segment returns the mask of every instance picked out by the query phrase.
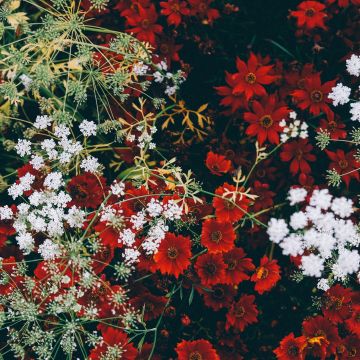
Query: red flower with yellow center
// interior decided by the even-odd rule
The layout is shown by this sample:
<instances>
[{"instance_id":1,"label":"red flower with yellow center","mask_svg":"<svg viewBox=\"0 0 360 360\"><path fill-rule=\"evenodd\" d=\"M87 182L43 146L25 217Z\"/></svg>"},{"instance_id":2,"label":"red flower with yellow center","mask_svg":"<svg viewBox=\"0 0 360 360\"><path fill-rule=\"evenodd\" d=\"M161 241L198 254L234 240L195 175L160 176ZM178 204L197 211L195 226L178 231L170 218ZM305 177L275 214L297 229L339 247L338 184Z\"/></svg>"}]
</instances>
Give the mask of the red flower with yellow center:
<instances>
[{"instance_id":1,"label":"red flower with yellow center","mask_svg":"<svg viewBox=\"0 0 360 360\"><path fill-rule=\"evenodd\" d=\"M308 30L311 30L315 28L319 28L326 29L324 21L327 16L325 12L326 6L318 1L304 1L299 4L296 11L291 11L290 15L296 18L298 27L304 28Z\"/></svg>"},{"instance_id":2,"label":"red flower with yellow center","mask_svg":"<svg viewBox=\"0 0 360 360\"><path fill-rule=\"evenodd\" d=\"M201 237L202 244L208 248L209 253L217 253L231 250L234 246L234 242L236 238L235 232L231 223L221 222L214 219L208 219L203 222Z\"/></svg>"},{"instance_id":3,"label":"red flower with yellow center","mask_svg":"<svg viewBox=\"0 0 360 360\"><path fill-rule=\"evenodd\" d=\"M243 295L238 301L233 303L229 311L226 316L226 323L225 327L227 331L231 327L240 330L238 331L242 331L250 324L255 323L259 320L257 320L258 311L256 306L254 302L256 297L252 295Z\"/></svg>"},{"instance_id":4,"label":"red flower with yellow center","mask_svg":"<svg viewBox=\"0 0 360 360\"><path fill-rule=\"evenodd\" d=\"M177 354L179 360L220 360L220 359L217 353L210 342L206 340L201 339L199 340L191 341L187 341L183 340L182 342L178 343L175 350Z\"/></svg>"},{"instance_id":5,"label":"red flower with yellow center","mask_svg":"<svg viewBox=\"0 0 360 360\"><path fill-rule=\"evenodd\" d=\"M277 263L277 260L269 260L267 256L265 256L260 260L260 265L255 271L251 278L251 281L255 282L255 289L259 294L263 294L263 293L271 290L281 278L280 273L280 267Z\"/></svg>"},{"instance_id":6,"label":"red flower with yellow center","mask_svg":"<svg viewBox=\"0 0 360 360\"><path fill-rule=\"evenodd\" d=\"M277 102L275 95L269 95L271 96L264 97L261 102L255 101L252 104L252 112L244 112L244 119L250 124L246 130L246 134L250 136L257 136L258 143L261 145L267 140L273 144L279 144L279 135L282 131L282 127L279 125L280 121L288 116L290 109Z\"/></svg>"},{"instance_id":7,"label":"red flower with yellow center","mask_svg":"<svg viewBox=\"0 0 360 360\"><path fill-rule=\"evenodd\" d=\"M306 78L304 82L304 88L295 90L291 94L296 105L302 110L307 110L313 115L318 115L322 112L329 116L333 115L332 111L328 105L331 101L328 97L328 95L336 83L336 80L329 81L322 84L320 77L320 73L316 73Z\"/></svg>"},{"instance_id":8,"label":"red flower with yellow center","mask_svg":"<svg viewBox=\"0 0 360 360\"><path fill-rule=\"evenodd\" d=\"M189 237L185 237L181 235L176 236L175 234L171 233L167 233L165 238L162 241L159 247L158 252L154 255L154 259L157 267L162 274L166 274L173 275L177 277L184 272L190 264L191 250L191 243Z\"/></svg>"},{"instance_id":9,"label":"red flower with yellow center","mask_svg":"<svg viewBox=\"0 0 360 360\"><path fill-rule=\"evenodd\" d=\"M233 90L233 95L245 94L246 101L255 95L260 96L264 96L267 94L265 89L263 85L267 85L271 84L277 80L277 76L271 75L270 73L274 67L272 65L268 65L264 66L259 62L255 54L251 52L248 62L246 63L239 58L238 57L236 61L236 65L238 72L233 75L233 79L236 84Z\"/></svg>"}]
</instances>

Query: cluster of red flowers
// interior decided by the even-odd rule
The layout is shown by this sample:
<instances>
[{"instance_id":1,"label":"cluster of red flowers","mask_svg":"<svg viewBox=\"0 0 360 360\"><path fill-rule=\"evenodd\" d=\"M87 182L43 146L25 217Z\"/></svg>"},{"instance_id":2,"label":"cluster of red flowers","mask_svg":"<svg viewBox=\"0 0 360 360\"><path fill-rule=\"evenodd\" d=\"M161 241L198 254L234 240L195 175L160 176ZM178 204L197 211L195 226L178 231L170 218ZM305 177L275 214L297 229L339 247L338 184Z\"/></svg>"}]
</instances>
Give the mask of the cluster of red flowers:
<instances>
[{"instance_id":1,"label":"cluster of red flowers","mask_svg":"<svg viewBox=\"0 0 360 360\"><path fill-rule=\"evenodd\" d=\"M357 359L360 353L360 324L359 320L360 316L360 303L359 292L355 292L348 288L345 288L339 285L335 285L326 292L323 297L321 310L322 314L304 320L302 324L302 335L298 337L291 333L282 339L279 347L273 351L279 360L301 360L308 356L324 359L334 356L338 360L351 359Z\"/></svg>"}]
</instances>

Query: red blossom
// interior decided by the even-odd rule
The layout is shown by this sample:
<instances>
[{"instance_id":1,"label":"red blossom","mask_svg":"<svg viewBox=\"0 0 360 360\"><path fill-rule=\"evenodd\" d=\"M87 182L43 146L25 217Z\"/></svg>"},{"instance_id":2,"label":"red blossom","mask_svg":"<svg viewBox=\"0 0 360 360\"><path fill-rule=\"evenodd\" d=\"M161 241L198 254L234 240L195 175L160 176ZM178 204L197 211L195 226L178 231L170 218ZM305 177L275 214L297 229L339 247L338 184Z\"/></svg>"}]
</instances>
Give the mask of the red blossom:
<instances>
[{"instance_id":1,"label":"red blossom","mask_svg":"<svg viewBox=\"0 0 360 360\"><path fill-rule=\"evenodd\" d=\"M210 360L220 360L220 359L216 351L210 342L206 340L200 339L201 340L189 341L184 340L177 344L176 349L175 348L179 360L186 360L193 359L199 360L203 359Z\"/></svg>"},{"instance_id":2,"label":"red blossom","mask_svg":"<svg viewBox=\"0 0 360 360\"><path fill-rule=\"evenodd\" d=\"M232 164L230 160L227 160L225 156L216 154L211 151L209 151L207 155L205 164L212 174L219 176L221 176L227 173L231 168Z\"/></svg>"},{"instance_id":3,"label":"red blossom","mask_svg":"<svg viewBox=\"0 0 360 360\"><path fill-rule=\"evenodd\" d=\"M154 255L154 259L157 267L161 273L166 274L173 275L177 277L184 272L190 264L191 250L191 245L189 237L185 237L181 235L176 236L176 235L171 233L167 233L165 237L162 241L159 247L158 252Z\"/></svg>"},{"instance_id":4,"label":"red blossom","mask_svg":"<svg viewBox=\"0 0 360 360\"><path fill-rule=\"evenodd\" d=\"M360 182L359 167L360 169L360 162L355 159L354 154L355 156L355 151L352 151L346 154L343 149L339 149L334 152L328 150L324 150L332 162L329 165L329 170L335 170L339 174L340 174L347 187L349 187L349 184L352 178Z\"/></svg>"},{"instance_id":5,"label":"red blossom","mask_svg":"<svg viewBox=\"0 0 360 360\"><path fill-rule=\"evenodd\" d=\"M231 250L234 246L234 242L236 238L235 232L231 223L217 221L216 219L208 219L203 222L202 228L201 239L202 244L207 247L210 253L215 253L227 251Z\"/></svg>"},{"instance_id":6,"label":"red blossom","mask_svg":"<svg viewBox=\"0 0 360 360\"><path fill-rule=\"evenodd\" d=\"M291 11L290 15L296 18L298 27L304 28L308 30L312 30L316 28L321 28L326 30L326 27L324 21L327 16L324 11L326 7L325 5L317 1L302 1L298 6L296 11Z\"/></svg>"},{"instance_id":7,"label":"red blossom","mask_svg":"<svg viewBox=\"0 0 360 360\"><path fill-rule=\"evenodd\" d=\"M188 0L188 1L191 6L191 15L200 17L203 21L203 23L209 23L211 24L212 22L220 17L220 13L217 9L211 8L211 4L215 0Z\"/></svg>"},{"instance_id":8,"label":"red blossom","mask_svg":"<svg viewBox=\"0 0 360 360\"><path fill-rule=\"evenodd\" d=\"M215 209L215 213L217 218L221 221L228 222L235 222L241 219L245 214L249 206L250 200L245 194L241 194L237 192L235 187L225 182L224 185L216 189L215 194L218 196L213 198L213 205ZM239 191L243 191L245 189L239 189ZM234 199L233 194L236 194Z\"/></svg>"},{"instance_id":9,"label":"red blossom","mask_svg":"<svg viewBox=\"0 0 360 360\"><path fill-rule=\"evenodd\" d=\"M139 40L149 42L151 45L156 46L156 40L155 35L161 33L163 29L162 25L157 24L158 16L154 4L152 4L146 8L138 4L138 12L133 12L126 16L127 21L131 28L125 30L130 33L134 33Z\"/></svg>"},{"instance_id":10,"label":"red blossom","mask_svg":"<svg viewBox=\"0 0 360 360\"><path fill-rule=\"evenodd\" d=\"M277 260L269 260L267 256L265 256L260 260L260 265L252 276L251 281L255 282L255 289L259 294L263 294L263 293L271 290L281 278L280 273L280 267L277 263Z\"/></svg>"},{"instance_id":11,"label":"red blossom","mask_svg":"<svg viewBox=\"0 0 360 360\"><path fill-rule=\"evenodd\" d=\"M257 140L261 146L266 140L273 144L279 144L279 133L281 133L283 128L279 125L280 121L284 119L288 116L290 109L277 101L275 95L271 95L263 98L261 102L255 101L252 104L252 112L244 112L244 119L250 124L246 130L246 134L250 136L257 136Z\"/></svg>"},{"instance_id":12,"label":"red blossom","mask_svg":"<svg viewBox=\"0 0 360 360\"><path fill-rule=\"evenodd\" d=\"M306 337L302 336L296 338L293 333L291 333L285 337L281 340L280 345L274 352L276 355L278 360L304 360L303 352L305 347L306 347L307 343Z\"/></svg>"},{"instance_id":13,"label":"red blossom","mask_svg":"<svg viewBox=\"0 0 360 360\"><path fill-rule=\"evenodd\" d=\"M257 308L254 302L256 297L252 295L242 295L238 301L233 303L228 312L226 316L226 327L227 331L231 327L243 331L249 324L255 323L259 320L257 318L258 312Z\"/></svg>"},{"instance_id":14,"label":"red blossom","mask_svg":"<svg viewBox=\"0 0 360 360\"><path fill-rule=\"evenodd\" d=\"M329 116L333 115L332 111L328 105L332 101L327 97L333 87L335 86L336 80L329 81L322 84L320 77L320 73L315 73L305 79L304 84L304 88L295 90L292 93L293 99L297 106L302 110L307 110L313 115L318 115L322 112Z\"/></svg>"},{"instance_id":15,"label":"red blossom","mask_svg":"<svg viewBox=\"0 0 360 360\"><path fill-rule=\"evenodd\" d=\"M182 18L182 16L186 16L190 15L190 10L186 1L178 0L169 0L167 1L161 1L160 6L164 9L160 10L163 15L167 16L167 22L169 25L173 25L176 27L180 25Z\"/></svg>"},{"instance_id":16,"label":"red blossom","mask_svg":"<svg viewBox=\"0 0 360 360\"><path fill-rule=\"evenodd\" d=\"M246 101L255 95L260 96L264 96L267 94L265 89L263 85L267 85L271 84L276 81L277 78L278 77L270 74L273 68L272 64L264 66L260 64L255 54L251 52L248 62L246 63L238 57L236 60L236 64L238 72L233 75L233 80L235 84L233 91L233 95L245 94Z\"/></svg>"},{"instance_id":17,"label":"red blossom","mask_svg":"<svg viewBox=\"0 0 360 360\"><path fill-rule=\"evenodd\" d=\"M242 281L250 279L249 272L254 270L256 268L253 264L251 259L246 257L246 254L242 248L234 248L228 252L223 255L224 263L226 264L224 284L237 285Z\"/></svg>"},{"instance_id":18,"label":"red blossom","mask_svg":"<svg viewBox=\"0 0 360 360\"><path fill-rule=\"evenodd\" d=\"M225 264L221 254L206 253L206 254L199 256L197 260L195 265L195 269L199 276L203 285L207 286L222 283L224 279L225 275Z\"/></svg>"},{"instance_id":19,"label":"red blossom","mask_svg":"<svg viewBox=\"0 0 360 360\"><path fill-rule=\"evenodd\" d=\"M280 157L282 161L287 162L291 161L290 164L290 172L294 175L300 171L302 173L308 174L312 171L308 162L313 162L317 159L311 152L313 149L313 145L309 144L307 139L300 139L298 140L294 140L290 142L284 144L282 148L282 152L280 153Z\"/></svg>"}]
</instances>

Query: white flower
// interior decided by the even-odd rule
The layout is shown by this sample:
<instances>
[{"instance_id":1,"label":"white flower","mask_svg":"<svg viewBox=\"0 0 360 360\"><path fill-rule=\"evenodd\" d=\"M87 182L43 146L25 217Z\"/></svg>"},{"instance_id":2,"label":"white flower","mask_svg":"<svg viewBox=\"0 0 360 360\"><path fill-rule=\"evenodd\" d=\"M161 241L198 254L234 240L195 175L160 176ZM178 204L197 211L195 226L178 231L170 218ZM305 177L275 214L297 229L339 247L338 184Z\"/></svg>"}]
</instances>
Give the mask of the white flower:
<instances>
[{"instance_id":1,"label":"white flower","mask_svg":"<svg viewBox=\"0 0 360 360\"><path fill-rule=\"evenodd\" d=\"M44 167L44 160L42 156L34 155L33 155L31 160L30 163L34 169L39 170L43 167Z\"/></svg>"},{"instance_id":2,"label":"white flower","mask_svg":"<svg viewBox=\"0 0 360 360\"><path fill-rule=\"evenodd\" d=\"M130 229L126 229L121 233L120 234L119 239L119 243L121 243L129 247L133 246L133 245L135 242L135 233Z\"/></svg>"},{"instance_id":3,"label":"white flower","mask_svg":"<svg viewBox=\"0 0 360 360\"><path fill-rule=\"evenodd\" d=\"M81 124L80 123L79 128L81 132L84 136L88 137L93 135L94 136L96 135L97 127L97 125L92 121L83 120Z\"/></svg>"},{"instance_id":4,"label":"white flower","mask_svg":"<svg viewBox=\"0 0 360 360\"><path fill-rule=\"evenodd\" d=\"M34 127L38 129L46 129L50 126L52 122L52 118L47 115L40 115L38 116L37 116L35 121L34 123Z\"/></svg>"},{"instance_id":5,"label":"white flower","mask_svg":"<svg viewBox=\"0 0 360 360\"><path fill-rule=\"evenodd\" d=\"M288 235L289 231L289 229L286 223L283 219L279 219L271 218L268 224L267 233L268 234L271 241L275 243L279 243Z\"/></svg>"},{"instance_id":6,"label":"white flower","mask_svg":"<svg viewBox=\"0 0 360 360\"><path fill-rule=\"evenodd\" d=\"M19 246L20 250L21 250L26 254L30 253L33 250L34 246L34 240L31 234L26 232L22 233L20 233L16 236L16 240Z\"/></svg>"},{"instance_id":7,"label":"white flower","mask_svg":"<svg viewBox=\"0 0 360 360\"><path fill-rule=\"evenodd\" d=\"M349 74L355 76L360 76L360 56L353 54L350 58L346 60L346 67Z\"/></svg>"},{"instance_id":8,"label":"white flower","mask_svg":"<svg viewBox=\"0 0 360 360\"><path fill-rule=\"evenodd\" d=\"M50 189L55 190L59 189L60 187L64 185L63 179L62 178L62 174L59 172L53 172L49 174L48 174L45 179L44 182L44 186Z\"/></svg>"},{"instance_id":9,"label":"white flower","mask_svg":"<svg viewBox=\"0 0 360 360\"><path fill-rule=\"evenodd\" d=\"M13 212L11 208L7 205L0 207L0 220L9 220L13 218Z\"/></svg>"},{"instance_id":10,"label":"white flower","mask_svg":"<svg viewBox=\"0 0 360 360\"><path fill-rule=\"evenodd\" d=\"M134 73L139 76L143 76L146 75L147 71L149 70L149 66L145 65L143 62L139 62L135 64L134 63L133 69Z\"/></svg>"},{"instance_id":11,"label":"white flower","mask_svg":"<svg viewBox=\"0 0 360 360\"><path fill-rule=\"evenodd\" d=\"M125 262L129 265L131 265L137 262L141 254L137 249L131 248L126 248L124 251L123 258L124 256Z\"/></svg>"},{"instance_id":12,"label":"white flower","mask_svg":"<svg viewBox=\"0 0 360 360\"><path fill-rule=\"evenodd\" d=\"M324 260L318 256L314 255L315 254L311 254L306 256L302 256L301 260L302 262L301 267L303 271L303 274L306 275L313 277L321 277L321 274L324 269Z\"/></svg>"},{"instance_id":13,"label":"white flower","mask_svg":"<svg viewBox=\"0 0 360 360\"><path fill-rule=\"evenodd\" d=\"M125 195L125 184L123 182L115 181L114 182L111 186L111 191L114 195L118 196L122 196Z\"/></svg>"},{"instance_id":14,"label":"white flower","mask_svg":"<svg viewBox=\"0 0 360 360\"><path fill-rule=\"evenodd\" d=\"M330 287L329 283L327 279L326 279L323 278L319 280L317 284L317 288L320 290L326 291L330 289Z\"/></svg>"},{"instance_id":15,"label":"white flower","mask_svg":"<svg viewBox=\"0 0 360 360\"><path fill-rule=\"evenodd\" d=\"M350 110L351 115L351 120L356 121L360 121L360 101L350 104L351 109Z\"/></svg>"},{"instance_id":16,"label":"white flower","mask_svg":"<svg viewBox=\"0 0 360 360\"><path fill-rule=\"evenodd\" d=\"M66 125L63 124L57 125L54 130L55 137L56 136L60 138L67 138L70 134L70 130Z\"/></svg>"},{"instance_id":17,"label":"white flower","mask_svg":"<svg viewBox=\"0 0 360 360\"><path fill-rule=\"evenodd\" d=\"M31 85L33 82L33 81L30 77L25 74L23 74L19 76L19 78L26 91L28 91L29 90Z\"/></svg>"},{"instance_id":18,"label":"white flower","mask_svg":"<svg viewBox=\"0 0 360 360\"><path fill-rule=\"evenodd\" d=\"M26 155L31 155L31 142L25 139L19 139L17 144L15 147L16 150L18 154L22 157L23 157Z\"/></svg>"},{"instance_id":19,"label":"white flower","mask_svg":"<svg viewBox=\"0 0 360 360\"><path fill-rule=\"evenodd\" d=\"M333 104L334 106L343 105L349 102L351 100L349 99L351 92L351 88L344 86L341 82L334 87L332 89L328 96L329 99L333 100Z\"/></svg>"},{"instance_id":20,"label":"white flower","mask_svg":"<svg viewBox=\"0 0 360 360\"><path fill-rule=\"evenodd\" d=\"M333 265L332 270L335 276L335 278L343 280L346 276L354 273L358 271L360 266L360 256L358 252L359 251L353 250L352 251L345 249L343 249L339 254L339 256L336 263Z\"/></svg>"},{"instance_id":21,"label":"white flower","mask_svg":"<svg viewBox=\"0 0 360 360\"><path fill-rule=\"evenodd\" d=\"M290 205L292 206L298 203L305 201L307 194L307 190L303 188L291 188L289 191L287 199L290 201Z\"/></svg>"},{"instance_id":22,"label":"white flower","mask_svg":"<svg viewBox=\"0 0 360 360\"><path fill-rule=\"evenodd\" d=\"M38 253L42 256L44 260L50 260L54 259L59 256L61 254L59 246L51 241L50 239L46 239L39 247L38 249Z\"/></svg>"},{"instance_id":23,"label":"white flower","mask_svg":"<svg viewBox=\"0 0 360 360\"><path fill-rule=\"evenodd\" d=\"M97 158L94 157L90 155L85 159L81 161L80 167L86 172L96 173L100 165Z\"/></svg>"},{"instance_id":24,"label":"white flower","mask_svg":"<svg viewBox=\"0 0 360 360\"><path fill-rule=\"evenodd\" d=\"M350 217L353 212L354 212L353 207L353 201L344 197L339 197L341 198L334 198L332 202L331 209L334 213L342 218Z\"/></svg>"},{"instance_id":25,"label":"white flower","mask_svg":"<svg viewBox=\"0 0 360 360\"><path fill-rule=\"evenodd\" d=\"M314 206L324 210L326 210L330 207L332 198L332 195L329 194L329 190L327 189L320 189L322 190L315 189L313 192L309 202L311 206Z\"/></svg>"},{"instance_id":26,"label":"white flower","mask_svg":"<svg viewBox=\"0 0 360 360\"><path fill-rule=\"evenodd\" d=\"M171 96L175 94L178 88L177 86L167 86L165 90L165 94L169 96Z\"/></svg>"},{"instance_id":27,"label":"white flower","mask_svg":"<svg viewBox=\"0 0 360 360\"><path fill-rule=\"evenodd\" d=\"M291 234L283 240L280 244L279 246L283 249L283 254L285 255L289 255L294 256L301 255L303 252L303 245L302 241L301 236L295 234Z\"/></svg>"},{"instance_id":28,"label":"white flower","mask_svg":"<svg viewBox=\"0 0 360 360\"><path fill-rule=\"evenodd\" d=\"M80 209L75 206L72 206L69 210L67 216L66 214L65 218L70 227L75 228L80 228L82 227L85 220L86 213Z\"/></svg>"},{"instance_id":29,"label":"white flower","mask_svg":"<svg viewBox=\"0 0 360 360\"><path fill-rule=\"evenodd\" d=\"M301 229L305 228L308 222L308 220L307 215L303 212L299 211L301 212L297 212L291 215L289 225L295 230Z\"/></svg>"}]
</instances>

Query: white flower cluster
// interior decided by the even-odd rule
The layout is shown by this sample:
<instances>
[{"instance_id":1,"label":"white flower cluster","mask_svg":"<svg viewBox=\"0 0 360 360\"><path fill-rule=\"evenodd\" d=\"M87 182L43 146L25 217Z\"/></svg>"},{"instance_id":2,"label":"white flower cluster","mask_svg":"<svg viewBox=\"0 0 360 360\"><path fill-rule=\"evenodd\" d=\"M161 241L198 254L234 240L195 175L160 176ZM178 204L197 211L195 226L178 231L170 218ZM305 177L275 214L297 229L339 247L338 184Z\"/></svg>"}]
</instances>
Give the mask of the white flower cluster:
<instances>
[{"instance_id":1,"label":"white flower cluster","mask_svg":"<svg viewBox=\"0 0 360 360\"><path fill-rule=\"evenodd\" d=\"M351 88L346 86L339 82L335 87L334 86L328 96L333 102L333 106L343 105L348 103L352 100L350 99L351 93ZM360 77L360 56L353 54L346 62L346 68L348 73L353 76ZM350 108L351 120L356 121L360 121L360 101L350 103Z\"/></svg>"},{"instance_id":2,"label":"white flower cluster","mask_svg":"<svg viewBox=\"0 0 360 360\"><path fill-rule=\"evenodd\" d=\"M131 229L127 228L120 233L119 241L126 246L124 253L125 262L130 265L134 264L139 260L140 252L135 243L135 239L136 233L141 231L146 228L147 233L140 246L147 255L151 255L156 253L162 240L164 239L169 228L166 222L180 219L183 213L183 209L173 200L166 202L153 198L151 198L146 207L136 214L131 216L130 221L132 225Z\"/></svg>"},{"instance_id":3,"label":"white flower cluster","mask_svg":"<svg viewBox=\"0 0 360 360\"><path fill-rule=\"evenodd\" d=\"M185 81L185 79L181 71L177 72L179 73L174 74L168 71L168 67L166 62L165 61L161 61L158 65L158 71L157 71L153 74L154 78L154 81L158 83L163 83L164 81L171 82L167 86L165 90L165 95L170 96L174 95L179 88L179 85Z\"/></svg>"},{"instance_id":4,"label":"white flower cluster","mask_svg":"<svg viewBox=\"0 0 360 360\"><path fill-rule=\"evenodd\" d=\"M296 205L300 209L291 215L288 223L283 219L270 219L267 230L270 240L280 246L284 255L301 256L301 269L304 275L320 278L326 273L336 280L343 281L350 275L358 272L360 267L360 255L358 249L360 242L360 235L357 227L350 218L355 211L352 200L342 197L333 197L327 189L315 190L310 195L304 188L293 188L289 191L288 198L292 206ZM319 281L318 288L325 289L329 281L325 278Z\"/></svg>"},{"instance_id":5,"label":"white flower cluster","mask_svg":"<svg viewBox=\"0 0 360 360\"><path fill-rule=\"evenodd\" d=\"M137 145L140 149L144 149L148 145L149 149L153 149L157 146L156 145L153 141L153 135L157 132L157 128L154 126L150 127L146 127L142 124L141 124L136 127L136 130L141 132L140 136L136 137L132 134L127 135L127 140L133 143L136 139Z\"/></svg>"},{"instance_id":6,"label":"white flower cluster","mask_svg":"<svg viewBox=\"0 0 360 360\"><path fill-rule=\"evenodd\" d=\"M302 122L301 120L297 119L297 113L293 111L289 114L289 116L292 121L289 125L284 118L279 124L283 129L281 134L280 137L281 142L284 143L290 139L293 139L298 137L304 139L308 137L308 126L306 122Z\"/></svg>"}]
</instances>

